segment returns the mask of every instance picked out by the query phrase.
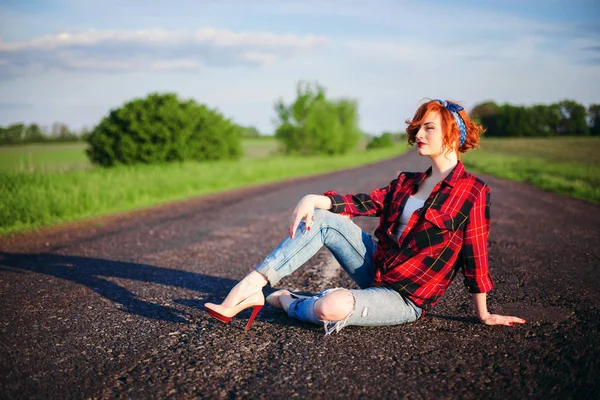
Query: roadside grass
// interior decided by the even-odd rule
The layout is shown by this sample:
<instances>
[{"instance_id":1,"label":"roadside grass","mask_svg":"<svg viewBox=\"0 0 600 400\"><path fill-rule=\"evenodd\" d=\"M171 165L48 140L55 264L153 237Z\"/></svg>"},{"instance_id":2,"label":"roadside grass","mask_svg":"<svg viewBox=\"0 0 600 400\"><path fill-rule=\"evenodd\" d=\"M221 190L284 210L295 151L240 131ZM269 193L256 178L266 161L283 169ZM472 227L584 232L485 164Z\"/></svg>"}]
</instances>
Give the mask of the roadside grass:
<instances>
[{"instance_id":1,"label":"roadside grass","mask_svg":"<svg viewBox=\"0 0 600 400\"><path fill-rule=\"evenodd\" d=\"M503 178L524 182L549 191L567 194L573 197L600 204L600 138L559 137L561 138L516 138L512 139L486 138L481 141L481 150L468 152L462 158L466 167L473 170Z\"/></svg>"},{"instance_id":2,"label":"roadside grass","mask_svg":"<svg viewBox=\"0 0 600 400\"><path fill-rule=\"evenodd\" d=\"M276 142L260 138L269 146L269 150L257 146L248 153L256 155L236 162L220 162L200 163L190 162L162 165L142 165L130 167L102 168L57 171L51 169L39 172L0 171L0 192L2 196L0 203L0 234L4 235L51 225L152 206L205 194L218 192L240 187L271 182L288 178L304 176L349 168L395 157L409 148L404 144L398 144L392 148L367 151L357 151L341 156L300 157L266 156L276 149Z\"/></svg>"}]
</instances>

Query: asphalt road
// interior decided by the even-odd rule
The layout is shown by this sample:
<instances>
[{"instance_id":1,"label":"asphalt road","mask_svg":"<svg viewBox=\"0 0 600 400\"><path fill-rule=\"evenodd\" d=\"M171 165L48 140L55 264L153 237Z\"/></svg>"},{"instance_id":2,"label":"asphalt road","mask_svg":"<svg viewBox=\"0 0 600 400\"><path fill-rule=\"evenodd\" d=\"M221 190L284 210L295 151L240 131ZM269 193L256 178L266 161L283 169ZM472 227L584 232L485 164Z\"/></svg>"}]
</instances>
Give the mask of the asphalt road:
<instances>
[{"instance_id":1,"label":"asphalt road","mask_svg":"<svg viewBox=\"0 0 600 400\"><path fill-rule=\"evenodd\" d=\"M400 398L422 399L439 398L510 398L567 399L600 398L599 363L600 206L546 192L521 184L480 175L492 188L492 230L489 243L491 271L497 287L488 295L490 311L515 315L528 319L524 326L490 327L478 324L460 275L428 317L408 325L370 328L346 327L338 334L325 337L322 328L292 320L279 310L266 305L249 332L243 332L249 310L227 325L210 318L201 306L208 301L219 302L232 286L266 256L287 234L287 219L299 199L306 193L368 191L387 184L399 170L425 170L427 163L412 152L393 160L352 170L205 197L152 209L0 240L0 399L44 398ZM311 293L333 286L354 287L325 248L295 274L284 279L278 286ZM377 218L356 218L357 223L371 232L377 225Z\"/></svg>"}]
</instances>

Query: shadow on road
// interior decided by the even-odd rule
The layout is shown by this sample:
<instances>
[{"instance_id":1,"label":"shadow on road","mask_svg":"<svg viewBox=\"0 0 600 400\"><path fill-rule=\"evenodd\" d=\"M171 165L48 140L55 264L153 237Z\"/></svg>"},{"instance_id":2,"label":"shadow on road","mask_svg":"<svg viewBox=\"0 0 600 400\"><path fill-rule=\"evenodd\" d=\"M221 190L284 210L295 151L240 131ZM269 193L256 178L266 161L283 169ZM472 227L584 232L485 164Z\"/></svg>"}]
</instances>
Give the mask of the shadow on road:
<instances>
[{"instance_id":1,"label":"shadow on road","mask_svg":"<svg viewBox=\"0 0 600 400\"><path fill-rule=\"evenodd\" d=\"M187 323L183 316L181 311L174 308L145 301L130 291L106 278L118 278L170 286L193 290L210 294L205 301L214 301L225 296L230 288L234 286L237 282L233 280L173 269L157 267L149 265L84 257L52 254L18 254L0 252L0 270L8 270L12 272L27 271L44 274L71 281L86 286L102 296L122 306L123 311L145 317L179 323Z\"/></svg>"},{"instance_id":2,"label":"shadow on road","mask_svg":"<svg viewBox=\"0 0 600 400\"><path fill-rule=\"evenodd\" d=\"M444 320L455 321L459 322L475 324L479 325L480 324L479 320L475 317L463 317L451 316L441 315L433 313L428 313L427 315L426 313L426 318L440 319Z\"/></svg>"},{"instance_id":3,"label":"shadow on road","mask_svg":"<svg viewBox=\"0 0 600 400\"><path fill-rule=\"evenodd\" d=\"M25 254L0 252L0 271L20 272L25 271L40 273L84 285L102 296L119 305L122 311L144 317L170 322L188 324L182 311L175 308L146 301L130 291L109 279L116 278L182 288L208 294L203 300L191 299L176 299L172 301L181 305L202 310L204 302L211 301L216 302L226 296L229 290L238 281L185 271L129 262L115 261L86 257L39 253ZM447 316L431 313L426 317L470 323L478 323L475 318ZM272 323L286 324L290 321L278 321L277 317ZM266 286L265 295L274 290ZM279 316L278 310L267 310L274 311L272 317Z\"/></svg>"}]
</instances>

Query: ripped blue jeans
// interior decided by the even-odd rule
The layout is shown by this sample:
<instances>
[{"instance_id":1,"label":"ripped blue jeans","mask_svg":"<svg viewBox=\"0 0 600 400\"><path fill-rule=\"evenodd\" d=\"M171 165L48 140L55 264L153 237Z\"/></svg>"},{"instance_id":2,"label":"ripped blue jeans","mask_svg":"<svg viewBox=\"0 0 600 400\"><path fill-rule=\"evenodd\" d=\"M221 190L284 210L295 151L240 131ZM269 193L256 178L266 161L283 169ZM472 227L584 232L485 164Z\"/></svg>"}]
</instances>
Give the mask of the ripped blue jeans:
<instances>
[{"instance_id":1,"label":"ripped blue jeans","mask_svg":"<svg viewBox=\"0 0 600 400\"><path fill-rule=\"evenodd\" d=\"M366 326L395 325L414 321L420 318L423 310L391 288L385 287L371 287L376 270L371 261L377 245L372 236L364 231L348 218L320 209L315 209L314 220L308 231L303 220L299 225L293 239L287 238L256 267L256 271L264 275L272 286L276 285L282 278L294 272L308 260L323 246L327 247L344 270L361 289L357 290L349 289L354 298L354 309L345 319L338 321L324 321L317 318L314 311L314 306L317 300L335 290L344 290L340 288L327 289L314 296L296 299L288 308L288 315L301 321L324 325L326 334L340 330L347 325Z\"/></svg>"}]
</instances>

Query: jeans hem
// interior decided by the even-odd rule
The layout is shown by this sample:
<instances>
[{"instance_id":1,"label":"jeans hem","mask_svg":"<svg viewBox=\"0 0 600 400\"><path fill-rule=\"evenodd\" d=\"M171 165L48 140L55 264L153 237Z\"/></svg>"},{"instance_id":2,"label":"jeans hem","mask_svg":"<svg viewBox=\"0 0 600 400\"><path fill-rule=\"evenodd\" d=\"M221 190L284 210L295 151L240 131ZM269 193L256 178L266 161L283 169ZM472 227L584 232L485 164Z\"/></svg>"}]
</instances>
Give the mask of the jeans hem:
<instances>
[{"instance_id":1,"label":"jeans hem","mask_svg":"<svg viewBox=\"0 0 600 400\"><path fill-rule=\"evenodd\" d=\"M271 286L274 286L278 284L281 279L277 271L270 267L265 267L261 268L259 267L255 269L255 270L266 278Z\"/></svg>"}]
</instances>

